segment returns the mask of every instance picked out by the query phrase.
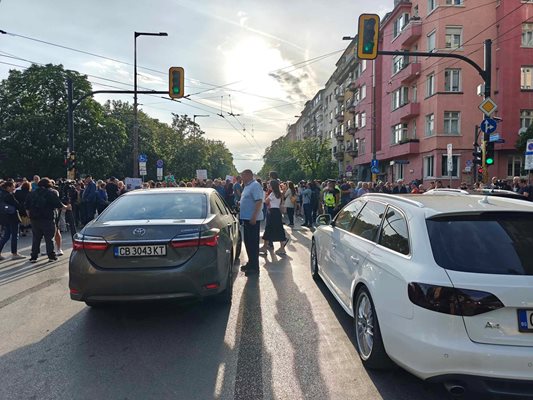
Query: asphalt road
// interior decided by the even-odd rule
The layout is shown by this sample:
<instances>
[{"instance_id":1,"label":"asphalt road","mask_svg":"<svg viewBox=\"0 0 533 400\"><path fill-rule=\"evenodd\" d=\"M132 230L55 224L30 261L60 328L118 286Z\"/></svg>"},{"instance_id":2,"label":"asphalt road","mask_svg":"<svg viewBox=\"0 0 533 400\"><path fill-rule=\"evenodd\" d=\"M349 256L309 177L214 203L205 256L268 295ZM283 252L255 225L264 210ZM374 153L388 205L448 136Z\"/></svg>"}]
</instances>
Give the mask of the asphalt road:
<instances>
[{"instance_id":1,"label":"asphalt road","mask_svg":"<svg viewBox=\"0 0 533 400\"><path fill-rule=\"evenodd\" d=\"M323 284L314 282L309 273L310 230L303 228L291 229L291 242L287 247L288 255L282 258L271 254L263 259L260 276L245 277L243 273L236 273L233 306L215 306L206 302L131 304L96 310L68 298L68 252L56 263L46 263L46 256L35 265L24 261L0 261L0 399L236 399L240 400L269 399L353 399L416 400L447 399L442 386L426 384L401 369L388 372L368 372L362 366L355 349L351 321ZM30 238L21 238L20 253L29 255ZM240 262L246 263L245 253Z\"/></svg>"}]
</instances>

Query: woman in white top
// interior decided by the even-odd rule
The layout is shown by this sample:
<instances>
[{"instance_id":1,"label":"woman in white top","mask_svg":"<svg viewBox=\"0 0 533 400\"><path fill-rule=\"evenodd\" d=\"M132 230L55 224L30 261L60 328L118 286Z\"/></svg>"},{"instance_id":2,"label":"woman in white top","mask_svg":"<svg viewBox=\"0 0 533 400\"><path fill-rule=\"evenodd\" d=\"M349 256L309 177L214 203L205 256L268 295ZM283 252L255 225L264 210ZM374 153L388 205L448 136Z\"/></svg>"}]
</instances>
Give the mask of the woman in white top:
<instances>
[{"instance_id":1,"label":"woman in white top","mask_svg":"<svg viewBox=\"0 0 533 400\"><path fill-rule=\"evenodd\" d=\"M265 201L268 207L268 218L263 236L264 244L260 251L261 254L266 254L269 242L281 242L281 247L276 252L276 254L281 255L286 254L284 249L289 241L285 234L282 221L282 217L280 209L282 198L278 180L270 180L270 186L272 191L266 199Z\"/></svg>"}]
</instances>

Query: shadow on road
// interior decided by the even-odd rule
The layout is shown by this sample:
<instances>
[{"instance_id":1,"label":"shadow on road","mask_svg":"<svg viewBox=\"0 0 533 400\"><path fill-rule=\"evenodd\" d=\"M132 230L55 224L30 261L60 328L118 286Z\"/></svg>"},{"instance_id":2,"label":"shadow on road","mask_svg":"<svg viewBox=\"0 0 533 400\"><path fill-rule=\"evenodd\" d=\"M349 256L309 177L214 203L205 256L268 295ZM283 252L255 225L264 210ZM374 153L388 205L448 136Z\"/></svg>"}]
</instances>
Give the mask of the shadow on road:
<instances>
[{"instance_id":1,"label":"shadow on road","mask_svg":"<svg viewBox=\"0 0 533 400\"><path fill-rule=\"evenodd\" d=\"M34 398L75 399L198 399L233 398L234 380L225 376L230 367L220 367L231 360L235 350L224 341L230 311L230 307L216 306L209 302L156 302L112 306L105 309L84 309L38 342L21 348L0 357L0 399L29 399Z\"/></svg>"}]
</instances>

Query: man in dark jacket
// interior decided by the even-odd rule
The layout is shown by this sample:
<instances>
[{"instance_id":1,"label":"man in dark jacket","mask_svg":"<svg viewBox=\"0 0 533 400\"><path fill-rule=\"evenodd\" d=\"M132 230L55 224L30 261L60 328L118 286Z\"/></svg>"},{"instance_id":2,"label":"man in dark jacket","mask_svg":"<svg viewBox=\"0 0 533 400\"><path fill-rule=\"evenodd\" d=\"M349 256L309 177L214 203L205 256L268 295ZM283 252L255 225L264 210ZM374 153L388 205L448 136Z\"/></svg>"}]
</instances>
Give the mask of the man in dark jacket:
<instances>
[{"instance_id":1,"label":"man in dark jacket","mask_svg":"<svg viewBox=\"0 0 533 400\"><path fill-rule=\"evenodd\" d=\"M71 208L62 203L55 191L51 190L51 183L49 179L43 177L38 184L38 189L30 194L27 199L25 205L26 209L31 221L32 231L32 245L30 262L36 263L39 252L41 240L44 235L45 244L49 262L58 260L54 249L53 239L55 234L56 227L54 219L56 209L61 209L66 210Z\"/></svg>"},{"instance_id":2,"label":"man in dark jacket","mask_svg":"<svg viewBox=\"0 0 533 400\"><path fill-rule=\"evenodd\" d=\"M16 260L26 258L17 252L19 223L20 223L19 211L21 211L21 206L15 198L13 194L15 186L13 181L6 181L0 185L0 230L2 234L0 234L0 261L6 259L6 257L2 256L2 250L7 242L11 237L11 259Z\"/></svg>"},{"instance_id":3,"label":"man in dark jacket","mask_svg":"<svg viewBox=\"0 0 533 400\"><path fill-rule=\"evenodd\" d=\"M96 185L92 178L89 174L85 179L85 188L82 195L81 204L85 211L85 216L82 222L84 225L91 221L94 217L96 212L97 198L97 190Z\"/></svg>"}]
</instances>

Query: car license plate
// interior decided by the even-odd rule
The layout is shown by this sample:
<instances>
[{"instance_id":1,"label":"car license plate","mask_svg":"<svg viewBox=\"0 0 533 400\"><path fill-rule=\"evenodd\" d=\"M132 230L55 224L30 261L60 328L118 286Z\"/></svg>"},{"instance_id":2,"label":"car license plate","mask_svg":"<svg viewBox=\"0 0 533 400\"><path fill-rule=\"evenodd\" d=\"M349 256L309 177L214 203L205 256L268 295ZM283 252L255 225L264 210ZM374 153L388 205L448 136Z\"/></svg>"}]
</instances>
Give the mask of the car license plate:
<instances>
[{"instance_id":1,"label":"car license plate","mask_svg":"<svg viewBox=\"0 0 533 400\"><path fill-rule=\"evenodd\" d=\"M145 257L162 256L166 256L166 245L140 245L138 246L116 246L114 249L114 253L115 257Z\"/></svg>"},{"instance_id":2,"label":"car license plate","mask_svg":"<svg viewBox=\"0 0 533 400\"><path fill-rule=\"evenodd\" d=\"M520 309L522 310L518 310L518 314L519 330L521 332L533 332L533 310L528 310Z\"/></svg>"}]
</instances>

